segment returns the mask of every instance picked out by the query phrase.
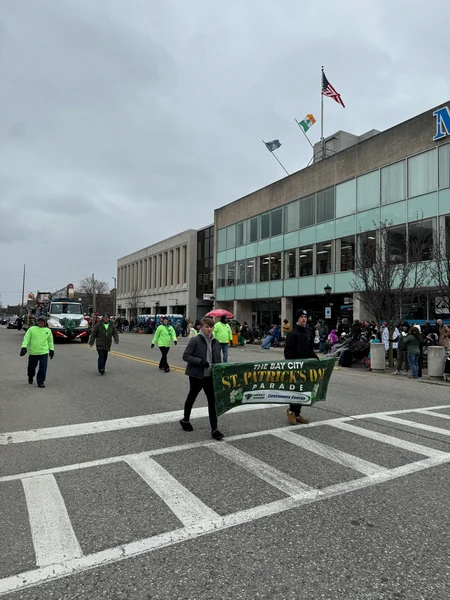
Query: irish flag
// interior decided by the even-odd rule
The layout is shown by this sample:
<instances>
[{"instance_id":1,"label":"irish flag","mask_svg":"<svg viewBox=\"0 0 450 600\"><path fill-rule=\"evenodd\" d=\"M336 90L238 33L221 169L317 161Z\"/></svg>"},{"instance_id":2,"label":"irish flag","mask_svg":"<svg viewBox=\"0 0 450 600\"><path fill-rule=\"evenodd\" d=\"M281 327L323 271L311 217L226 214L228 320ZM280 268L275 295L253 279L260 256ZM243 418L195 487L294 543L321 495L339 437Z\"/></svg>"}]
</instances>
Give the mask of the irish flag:
<instances>
[{"instance_id":1,"label":"irish flag","mask_svg":"<svg viewBox=\"0 0 450 600\"><path fill-rule=\"evenodd\" d=\"M301 121L298 123L300 127L301 126L305 133L309 130L316 121L316 120L312 114L307 114L305 118Z\"/></svg>"}]
</instances>

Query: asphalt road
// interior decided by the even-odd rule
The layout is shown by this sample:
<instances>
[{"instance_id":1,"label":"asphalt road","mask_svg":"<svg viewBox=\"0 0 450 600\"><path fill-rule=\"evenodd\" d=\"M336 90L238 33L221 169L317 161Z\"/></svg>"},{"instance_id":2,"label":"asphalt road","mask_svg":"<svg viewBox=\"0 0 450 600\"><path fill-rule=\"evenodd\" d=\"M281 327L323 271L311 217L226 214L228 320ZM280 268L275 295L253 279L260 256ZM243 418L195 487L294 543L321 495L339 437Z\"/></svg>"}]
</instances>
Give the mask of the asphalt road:
<instances>
[{"instance_id":1,"label":"asphalt road","mask_svg":"<svg viewBox=\"0 0 450 600\"><path fill-rule=\"evenodd\" d=\"M183 432L178 423L188 388L181 357L185 340L169 352L170 374L158 371L159 351L150 349L150 336L123 334L109 357L105 377L96 372L96 352L83 343L57 344L44 390L26 382L26 358L18 357L22 333L1 328L0 333L0 596L13 600L82 599L174 600L247 599L446 600L450 597L449 532L450 396L448 387L428 385L401 377L370 374L356 369L334 371L327 400L303 411L311 420L310 426L288 426L284 406L232 410L218 420L226 439L220 442L211 441L205 399L200 396L192 415L193 433ZM230 362L263 360L267 355L256 348L230 349ZM271 351L274 359L282 353Z\"/></svg>"}]
</instances>

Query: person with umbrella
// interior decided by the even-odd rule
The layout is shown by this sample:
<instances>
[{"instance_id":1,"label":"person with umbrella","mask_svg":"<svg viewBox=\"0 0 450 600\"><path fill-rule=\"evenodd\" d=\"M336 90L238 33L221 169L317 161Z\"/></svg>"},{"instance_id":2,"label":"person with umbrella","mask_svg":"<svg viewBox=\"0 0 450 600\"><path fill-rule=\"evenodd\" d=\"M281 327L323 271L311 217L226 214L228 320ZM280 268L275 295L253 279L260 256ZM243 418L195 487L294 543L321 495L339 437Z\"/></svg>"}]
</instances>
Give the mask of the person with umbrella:
<instances>
[{"instance_id":1,"label":"person with umbrella","mask_svg":"<svg viewBox=\"0 0 450 600\"><path fill-rule=\"evenodd\" d=\"M220 321L215 324L213 331L214 338L220 343L223 359L223 363L227 363L228 359L228 353L229 343L232 339L232 331L230 326L227 321L227 317L225 314L221 314Z\"/></svg>"}]
</instances>

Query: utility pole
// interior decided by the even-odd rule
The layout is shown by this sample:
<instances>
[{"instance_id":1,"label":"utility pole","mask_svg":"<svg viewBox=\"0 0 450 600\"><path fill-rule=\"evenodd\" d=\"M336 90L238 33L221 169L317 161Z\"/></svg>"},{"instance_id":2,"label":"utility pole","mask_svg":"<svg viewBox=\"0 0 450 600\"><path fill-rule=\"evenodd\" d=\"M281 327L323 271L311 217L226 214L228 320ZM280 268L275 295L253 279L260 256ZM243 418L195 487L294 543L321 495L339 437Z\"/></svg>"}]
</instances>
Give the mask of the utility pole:
<instances>
[{"instance_id":1,"label":"utility pole","mask_svg":"<svg viewBox=\"0 0 450 600\"><path fill-rule=\"evenodd\" d=\"M95 319L96 305L96 295L95 282L94 273L92 273L92 281L91 279L92 285L92 310L94 319Z\"/></svg>"},{"instance_id":2,"label":"utility pole","mask_svg":"<svg viewBox=\"0 0 450 600\"><path fill-rule=\"evenodd\" d=\"M23 273L22 290L21 304L19 312L19 317L23 316L22 315L23 307L24 303L25 283L26 271L26 267L24 263Z\"/></svg>"}]
</instances>

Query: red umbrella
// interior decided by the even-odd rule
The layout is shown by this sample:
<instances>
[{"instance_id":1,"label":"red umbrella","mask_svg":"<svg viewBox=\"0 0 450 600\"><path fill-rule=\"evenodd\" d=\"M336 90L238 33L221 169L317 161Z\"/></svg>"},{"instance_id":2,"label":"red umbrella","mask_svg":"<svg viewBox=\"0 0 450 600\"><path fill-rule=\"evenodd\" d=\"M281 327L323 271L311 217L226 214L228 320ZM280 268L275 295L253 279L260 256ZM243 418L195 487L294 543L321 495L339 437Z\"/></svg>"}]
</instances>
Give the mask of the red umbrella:
<instances>
[{"instance_id":1,"label":"red umbrella","mask_svg":"<svg viewBox=\"0 0 450 600\"><path fill-rule=\"evenodd\" d=\"M206 314L207 317L216 317L221 318L219 317L225 316L229 318L233 318L233 315L229 312L223 309L216 309Z\"/></svg>"}]
</instances>

